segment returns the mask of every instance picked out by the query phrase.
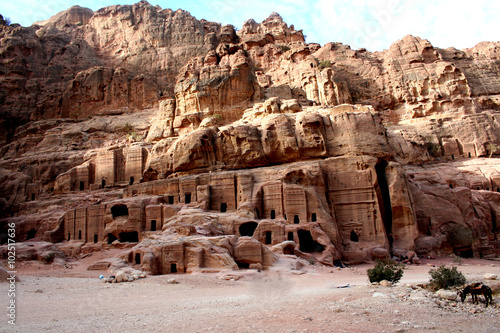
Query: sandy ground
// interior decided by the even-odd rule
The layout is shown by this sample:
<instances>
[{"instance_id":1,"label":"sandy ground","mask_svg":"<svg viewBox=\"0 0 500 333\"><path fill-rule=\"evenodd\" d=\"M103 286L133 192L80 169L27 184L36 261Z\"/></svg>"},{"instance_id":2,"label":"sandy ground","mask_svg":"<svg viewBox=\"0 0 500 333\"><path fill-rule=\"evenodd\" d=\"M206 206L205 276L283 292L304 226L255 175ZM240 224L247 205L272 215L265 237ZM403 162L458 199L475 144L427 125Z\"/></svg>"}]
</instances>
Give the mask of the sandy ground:
<instances>
[{"instance_id":1,"label":"sandy ground","mask_svg":"<svg viewBox=\"0 0 500 333\"><path fill-rule=\"evenodd\" d=\"M366 270L373 265L363 265L338 270L334 268L307 266L303 275L292 274L287 258L283 258L271 269L261 272L250 270L228 272L242 277L236 281L220 279L225 273L176 274L150 277L129 283L112 284L100 282L98 275L111 275L104 271L87 271L88 264L97 261L99 254L76 263L72 269L33 262L23 263L18 271L21 281L16 283L17 318L14 326L7 323L8 284L0 283L0 308L6 313L0 317L0 332L253 332L500 332L500 301L494 296L494 304L486 309L484 304L473 305L469 299L464 304L440 299L433 294L416 286L429 280L428 270L442 263L452 265L452 259L428 260L419 266L408 266L400 283L392 287L375 286L368 283ZM484 273L500 274L500 263L492 261L464 259L458 268L471 281L481 281ZM173 277L179 284L166 283ZM486 281L490 286L500 282Z\"/></svg>"}]
</instances>

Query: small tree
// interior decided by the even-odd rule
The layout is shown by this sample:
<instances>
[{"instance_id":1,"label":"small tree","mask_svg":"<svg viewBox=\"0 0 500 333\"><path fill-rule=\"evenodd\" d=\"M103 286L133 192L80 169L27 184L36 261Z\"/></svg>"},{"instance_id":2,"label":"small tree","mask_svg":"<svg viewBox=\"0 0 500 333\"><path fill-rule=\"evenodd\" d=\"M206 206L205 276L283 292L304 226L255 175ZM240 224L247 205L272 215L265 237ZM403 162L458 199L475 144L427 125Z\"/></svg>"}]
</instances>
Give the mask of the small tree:
<instances>
[{"instance_id":1,"label":"small tree","mask_svg":"<svg viewBox=\"0 0 500 333\"><path fill-rule=\"evenodd\" d=\"M403 274L403 270L400 264L397 264L395 261L386 259L387 260L377 260L374 268L367 270L367 274L370 282L379 282L383 280L390 281L392 283L396 283L402 278Z\"/></svg>"},{"instance_id":2,"label":"small tree","mask_svg":"<svg viewBox=\"0 0 500 333\"><path fill-rule=\"evenodd\" d=\"M429 273L431 277L429 287L434 290L443 289L449 289L456 286L463 286L466 282L466 278L462 273L458 271L456 267L448 268L444 265L442 265L437 269L430 269Z\"/></svg>"},{"instance_id":3,"label":"small tree","mask_svg":"<svg viewBox=\"0 0 500 333\"><path fill-rule=\"evenodd\" d=\"M319 64L318 68L321 70L325 68L333 66L332 65L332 64L330 60L322 60Z\"/></svg>"},{"instance_id":4,"label":"small tree","mask_svg":"<svg viewBox=\"0 0 500 333\"><path fill-rule=\"evenodd\" d=\"M493 143L489 143L487 147L487 149L488 149L490 153L489 154L489 158L493 157L492 156L500 147L499 145Z\"/></svg>"}]
</instances>

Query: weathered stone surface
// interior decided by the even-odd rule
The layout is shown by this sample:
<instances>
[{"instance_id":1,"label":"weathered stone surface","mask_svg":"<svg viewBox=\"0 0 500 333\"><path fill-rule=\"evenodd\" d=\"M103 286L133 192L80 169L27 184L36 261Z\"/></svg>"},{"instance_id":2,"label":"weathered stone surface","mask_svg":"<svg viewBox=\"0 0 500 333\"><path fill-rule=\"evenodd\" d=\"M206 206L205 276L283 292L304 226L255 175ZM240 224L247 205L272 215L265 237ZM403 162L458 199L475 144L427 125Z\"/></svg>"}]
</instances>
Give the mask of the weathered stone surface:
<instances>
[{"instance_id":1,"label":"weathered stone surface","mask_svg":"<svg viewBox=\"0 0 500 333\"><path fill-rule=\"evenodd\" d=\"M337 259L353 264L398 254L434 255L451 254L488 258L499 256L498 223L500 213L500 171L497 158L500 153L500 91L498 42L485 42L466 50L435 48L426 40L408 35L383 52L356 51L341 43L306 44L303 34L274 13L260 23L249 19L238 32L233 26L198 20L183 10L162 9L142 1L134 5L106 7L95 12L76 6L30 28L0 25L0 186L0 229L6 231L11 223L16 226L16 240L59 242L61 253L75 257L107 246L123 250L122 265L131 264L153 274L185 273L210 269L265 268L273 264L275 254L293 256L306 263L332 265ZM48 260L59 251L42 242L33 248L21 244L21 258Z\"/></svg>"}]
</instances>

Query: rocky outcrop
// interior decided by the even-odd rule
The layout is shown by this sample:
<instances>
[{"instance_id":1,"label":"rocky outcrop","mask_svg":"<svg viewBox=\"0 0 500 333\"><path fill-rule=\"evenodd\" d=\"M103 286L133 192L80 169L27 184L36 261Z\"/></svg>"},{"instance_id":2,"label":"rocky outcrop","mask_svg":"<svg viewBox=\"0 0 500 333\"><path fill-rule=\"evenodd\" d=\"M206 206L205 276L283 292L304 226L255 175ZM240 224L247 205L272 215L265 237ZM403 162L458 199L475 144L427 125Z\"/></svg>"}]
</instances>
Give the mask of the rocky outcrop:
<instances>
[{"instance_id":1,"label":"rocky outcrop","mask_svg":"<svg viewBox=\"0 0 500 333\"><path fill-rule=\"evenodd\" d=\"M293 255L305 262L332 265L338 260L353 264L413 251L420 256L456 253L463 256L494 257L499 255L498 230L500 171L496 166L500 147L500 95L498 42L485 42L466 50L434 48L427 40L408 35L384 51L372 53L337 43L322 45L306 42L303 34L274 13L262 22L246 21L241 29L195 18L185 11L165 9L142 2L132 5L106 7L95 12L77 6L30 27L0 25L0 185L4 190L0 199L0 235L5 235L7 223L15 223L18 240L59 242L64 252L72 256L109 247L121 249L125 261L152 274L246 268L266 269L280 255Z\"/></svg>"}]
</instances>

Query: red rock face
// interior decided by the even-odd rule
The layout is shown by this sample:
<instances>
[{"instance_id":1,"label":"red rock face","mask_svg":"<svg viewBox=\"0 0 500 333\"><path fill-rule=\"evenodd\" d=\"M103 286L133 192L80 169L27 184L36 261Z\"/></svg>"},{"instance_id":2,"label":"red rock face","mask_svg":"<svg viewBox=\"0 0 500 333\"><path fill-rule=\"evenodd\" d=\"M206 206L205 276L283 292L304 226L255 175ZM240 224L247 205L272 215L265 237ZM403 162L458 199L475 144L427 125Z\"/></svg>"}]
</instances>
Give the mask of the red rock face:
<instances>
[{"instance_id":1,"label":"red rock face","mask_svg":"<svg viewBox=\"0 0 500 333\"><path fill-rule=\"evenodd\" d=\"M498 43L484 42L469 50L436 49L426 40L408 35L385 51L373 53L337 43L307 44L301 31L287 25L276 12L261 23L249 19L238 32L233 26L198 20L183 10L162 9L142 1L134 5L106 7L96 12L76 6L30 28L0 25L0 185L3 190L0 201L1 226L14 221L19 227L18 241L30 239L54 242L67 252L90 251L107 243L120 248L138 242L126 258L154 274L197 271L201 268L264 268L273 264L276 254L286 253L331 266L335 259L357 264L382 256L416 251L418 255L458 254L463 256L494 257L500 253L497 239L500 208L500 171L497 160L500 149L500 92Z\"/></svg>"}]
</instances>

